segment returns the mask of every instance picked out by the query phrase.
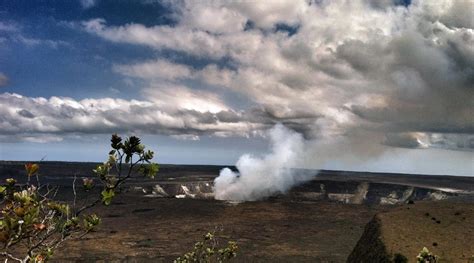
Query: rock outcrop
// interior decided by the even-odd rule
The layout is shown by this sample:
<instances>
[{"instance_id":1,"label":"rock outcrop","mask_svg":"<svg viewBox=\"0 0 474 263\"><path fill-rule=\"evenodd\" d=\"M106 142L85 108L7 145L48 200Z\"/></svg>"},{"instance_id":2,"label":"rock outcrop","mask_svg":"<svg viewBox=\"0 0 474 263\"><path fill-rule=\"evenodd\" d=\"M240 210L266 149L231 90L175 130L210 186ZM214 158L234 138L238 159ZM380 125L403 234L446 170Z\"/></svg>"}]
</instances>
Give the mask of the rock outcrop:
<instances>
[{"instance_id":1,"label":"rock outcrop","mask_svg":"<svg viewBox=\"0 0 474 263\"><path fill-rule=\"evenodd\" d=\"M381 229L381 221L376 215L366 226L363 235L357 243L354 249L347 259L347 263L373 262L388 263L392 262L391 259L392 256L388 253L382 238Z\"/></svg>"}]
</instances>

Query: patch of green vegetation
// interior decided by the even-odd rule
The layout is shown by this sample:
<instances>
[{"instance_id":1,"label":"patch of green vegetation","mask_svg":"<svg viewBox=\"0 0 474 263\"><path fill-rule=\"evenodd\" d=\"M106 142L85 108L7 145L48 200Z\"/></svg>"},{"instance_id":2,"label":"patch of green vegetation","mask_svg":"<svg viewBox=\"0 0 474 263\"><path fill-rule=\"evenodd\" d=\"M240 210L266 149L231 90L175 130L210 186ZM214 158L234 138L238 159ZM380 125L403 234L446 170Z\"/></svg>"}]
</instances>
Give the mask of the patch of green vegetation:
<instances>
[{"instance_id":1,"label":"patch of green vegetation","mask_svg":"<svg viewBox=\"0 0 474 263\"><path fill-rule=\"evenodd\" d=\"M432 254L425 246L420 252L417 257L417 263L436 263L440 262L440 258L436 255Z\"/></svg>"},{"instance_id":2,"label":"patch of green vegetation","mask_svg":"<svg viewBox=\"0 0 474 263\"><path fill-rule=\"evenodd\" d=\"M228 241L227 246L223 247L219 247L219 243L214 234L208 232L204 237L202 241L195 243L193 250L174 260L174 263L180 263L203 262L222 262L227 261L237 256L237 252L238 248L237 243L233 241Z\"/></svg>"}]
</instances>

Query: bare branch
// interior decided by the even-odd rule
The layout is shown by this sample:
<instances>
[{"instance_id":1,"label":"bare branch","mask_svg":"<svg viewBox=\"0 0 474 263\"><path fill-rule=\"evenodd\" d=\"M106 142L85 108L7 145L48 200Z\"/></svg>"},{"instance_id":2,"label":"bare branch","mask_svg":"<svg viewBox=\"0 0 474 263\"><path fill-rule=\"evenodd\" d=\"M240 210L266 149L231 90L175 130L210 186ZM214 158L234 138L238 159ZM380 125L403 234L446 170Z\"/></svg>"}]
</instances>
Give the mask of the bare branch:
<instances>
[{"instance_id":1,"label":"bare branch","mask_svg":"<svg viewBox=\"0 0 474 263\"><path fill-rule=\"evenodd\" d=\"M75 217L76 215L76 217L80 215L83 211L93 207L99 203L102 199L100 197L93 202L89 204L84 206L76 212Z\"/></svg>"},{"instance_id":2,"label":"bare branch","mask_svg":"<svg viewBox=\"0 0 474 263\"><path fill-rule=\"evenodd\" d=\"M74 175L73 186L72 184L74 198L73 203L73 209L75 212L76 206L76 200L77 196L76 189L76 184L77 176L75 173Z\"/></svg>"},{"instance_id":3,"label":"bare branch","mask_svg":"<svg viewBox=\"0 0 474 263\"><path fill-rule=\"evenodd\" d=\"M19 262L23 262L23 260L19 258L15 257L11 254L6 252L0 252L0 255L4 255L3 256L7 257L7 259L5 259L5 262L8 262L8 258L14 260Z\"/></svg>"}]
</instances>

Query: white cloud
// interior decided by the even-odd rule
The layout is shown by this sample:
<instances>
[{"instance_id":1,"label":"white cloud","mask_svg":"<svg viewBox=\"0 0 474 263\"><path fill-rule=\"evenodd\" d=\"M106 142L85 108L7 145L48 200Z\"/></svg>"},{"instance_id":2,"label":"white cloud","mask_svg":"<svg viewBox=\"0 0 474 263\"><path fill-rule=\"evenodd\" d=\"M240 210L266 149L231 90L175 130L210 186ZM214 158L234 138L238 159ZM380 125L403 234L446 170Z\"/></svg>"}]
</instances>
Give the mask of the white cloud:
<instances>
[{"instance_id":1,"label":"white cloud","mask_svg":"<svg viewBox=\"0 0 474 263\"><path fill-rule=\"evenodd\" d=\"M154 86L144 89L144 93L147 98L158 106L171 110L174 109L196 111L202 113L209 112L214 114L219 112L228 110L227 106L221 100L217 95L202 91L194 91L184 86L174 85L169 83Z\"/></svg>"},{"instance_id":2,"label":"white cloud","mask_svg":"<svg viewBox=\"0 0 474 263\"><path fill-rule=\"evenodd\" d=\"M187 1L183 7L179 7L182 13L180 23L182 26L216 33L230 33L242 31L246 24L247 18L238 12L223 6L213 5L203 5L201 3L194 1Z\"/></svg>"},{"instance_id":3,"label":"white cloud","mask_svg":"<svg viewBox=\"0 0 474 263\"><path fill-rule=\"evenodd\" d=\"M52 48L57 48L61 46L68 46L69 44L70 43L60 40L42 39L26 37L20 34L18 34L12 37L13 41L21 43L27 46L34 47L34 46L43 45L48 46Z\"/></svg>"},{"instance_id":4,"label":"white cloud","mask_svg":"<svg viewBox=\"0 0 474 263\"><path fill-rule=\"evenodd\" d=\"M183 140L197 141L200 140L200 137L196 135L191 135L184 134L180 135L171 135L171 137L176 139Z\"/></svg>"},{"instance_id":5,"label":"white cloud","mask_svg":"<svg viewBox=\"0 0 474 263\"><path fill-rule=\"evenodd\" d=\"M98 0L80 0L80 2L81 6L85 9L91 8L97 4Z\"/></svg>"},{"instance_id":6,"label":"white cloud","mask_svg":"<svg viewBox=\"0 0 474 263\"><path fill-rule=\"evenodd\" d=\"M39 38L35 38L27 36L22 32L22 26L14 22L4 22L0 21L0 33L6 33L6 37L0 37L0 44L9 41L16 43L20 43L24 45L32 47L34 46L43 45L48 46L52 48L57 48L61 46L67 46L70 44L61 40L43 39Z\"/></svg>"},{"instance_id":7,"label":"white cloud","mask_svg":"<svg viewBox=\"0 0 474 263\"><path fill-rule=\"evenodd\" d=\"M256 26L268 29L273 27L279 23L283 23L293 25L298 24L302 18L310 8L307 1L300 0L300 1L278 0L270 2L262 1L234 1L224 2L223 5L227 5L231 8L239 12L244 16L254 22Z\"/></svg>"},{"instance_id":8,"label":"white cloud","mask_svg":"<svg viewBox=\"0 0 474 263\"><path fill-rule=\"evenodd\" d=\"M104 19L95 19L83 22L84 30L98 35L110 41L144 45L159 49L167 48L191 53L197 55L202 56L221 57L224 53L223 46L211 35L206 32L183 27L158 26L150 27L146 27L140 24L130 24L118 27L107 27Z\"/></svg>"},{"instance_id":9,"label":"white cloud","mask_svg":"<svg viewBox=\"0 0 474 263\"><path fill-rule=\"evenodd\" d=\"M150 88L145 91L149 100L129 100L106 98L76 100L68 97L34 98L8 93L0 94L0 134L5 135L13 135L23 140L33 142L44 142L57 141L63 136L70 134L106 134L116 132L135 132L151 134L163 134L172 135L178 138L195 139L204 134L227 134L227 136L247 134L259 125L245 120L242 116L231 121L227 119L220 121L220 111L227 111L227 107L221 102L217 96L203 92L194 92L184 87L166 86L168 87ZM260 125L259 129L264 129Z\"/></svg>"},{"instance_id":10,"label":"white cloud","mask_svg":"<svg viewBox=\"0 0 474 263\"><path fill-rule=\"evenodd\" d=\"M61 136L51 135L45 135L41 134L41 135L28 136L24 136L20 138L23 141L37 143L44 143L59 142L63 141L63 138Z\"/></svg>"},{"instance_id":11,"label":"white cloud","mask_svg":"<svg viewBox=\"0 0 474 263\"><path fill-rule=\"evenodd\" d=\"M108 112L124 108L119 115L128 119L134 113L144 117L133 121L142 130L186 136L206 132L214 135L239 134L247 136L279 121L311 138L354 138L365 132L376 135L365 140L369 144L384 143L394 145L422 145L454 149L458 145L470 145L464 134L474 134L474 117L472 110L474 75L474 33L471 2L467 1L414 1L408 6L394 5L394 1L306 1L280 0L270 3L262 1L183 1L170 3L177 12L177 24L148 26L135 23L113 26L103 19L93 19L82 23L84 30L109 41L144 46L159 50L172 50L198 60L203 58L211 62L203 67L161 58L114 66L114 70L129 78L145 80L141 91L146 101L94 100L95 107L86 107L86 101L72 101L64 98L56 99L32 99L50 115L72 116L79 130L106 130L110 127L134 128ZM35 117L26 121L32 130L46 132L62 131L66 129L53 121L38 121ZM444 134L449 137L444 144L431 142L432 134ZM21 124L4 120L2 129L11 130ZM236 95L240 98L235 103L222 101ZM292 30L291 34L280 28L283 24ZM240 106L239 101L245 101L245 106ZM199 91L200 85L208 91ZM7 114L17 114L17 109ZM99 118L93 118L92 114L98 114Z\"/></svg>"},{"instance_id":12,"label":"white cloud","mask_svg":"<svg viewBox=\"0 0 474 263\"><path fill-rule=\"evenodd\" d=\"M185 65L176 64L163 59L159 59L157 60L144 62L131 65L117 65L113 68L118 72L127 76L140 78L147 79L158 79L173 80L181 78L187 78L191 77L192 69Z\"/></svg>"}]
</instances>

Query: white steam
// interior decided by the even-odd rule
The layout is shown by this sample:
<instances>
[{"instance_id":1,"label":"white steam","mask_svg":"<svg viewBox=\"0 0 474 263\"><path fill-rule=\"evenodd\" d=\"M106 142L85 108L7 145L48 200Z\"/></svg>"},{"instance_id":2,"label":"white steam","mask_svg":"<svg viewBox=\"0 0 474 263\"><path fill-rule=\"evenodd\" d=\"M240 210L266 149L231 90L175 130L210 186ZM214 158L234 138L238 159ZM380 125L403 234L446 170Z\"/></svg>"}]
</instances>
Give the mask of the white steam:
<instances>
[{"instance_id":1,"label":"white steam","mask_svg":"<svg viewBox=\"0 0 474 263\"><path fill-rule=\"evenodd\" d=\"M247 154L241 156L236 165L239 173L234 172L228 168L224 168L214 182L214 187L215 199L221 200L250 201L258 200L279 193L284 193L293 186L309 180L314 177L314 173L309 173L294 169L301 165L302 156L304 155L304 140L302 135L288 129L280 124L276 124L268 133L270 139L272 151L263 157L257 157Z\"/></svg>"}]
</instances>

